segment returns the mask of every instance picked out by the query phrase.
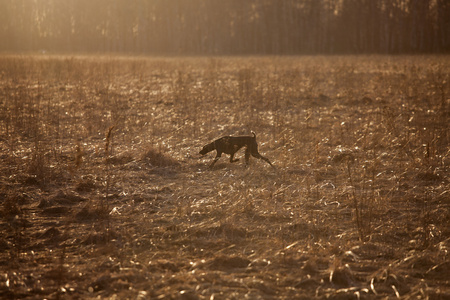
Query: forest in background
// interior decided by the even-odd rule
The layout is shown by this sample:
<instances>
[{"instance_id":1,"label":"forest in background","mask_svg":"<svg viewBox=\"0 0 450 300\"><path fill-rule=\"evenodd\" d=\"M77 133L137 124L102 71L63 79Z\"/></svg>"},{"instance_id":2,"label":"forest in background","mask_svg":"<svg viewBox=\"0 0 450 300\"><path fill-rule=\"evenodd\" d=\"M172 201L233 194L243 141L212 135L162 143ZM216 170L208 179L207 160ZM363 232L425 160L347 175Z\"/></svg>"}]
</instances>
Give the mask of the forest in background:
<instances>
[{"instance_id":1,"label":"forest in background","mask_svg":"<svg viewBox=\"0 0 450 300\"><path fill-rule=\"evenodd\" d=\"M63 53L96 53L100 52L142 54L234 55L239 54L348 54L371 53L391 54L402 53L448 53L450 49L450 1L446 0L248 0L169 0L132 0L94 0L1 0L0 8L0 52L30 52L39 51Z\"/></svg>"}]
</instances>

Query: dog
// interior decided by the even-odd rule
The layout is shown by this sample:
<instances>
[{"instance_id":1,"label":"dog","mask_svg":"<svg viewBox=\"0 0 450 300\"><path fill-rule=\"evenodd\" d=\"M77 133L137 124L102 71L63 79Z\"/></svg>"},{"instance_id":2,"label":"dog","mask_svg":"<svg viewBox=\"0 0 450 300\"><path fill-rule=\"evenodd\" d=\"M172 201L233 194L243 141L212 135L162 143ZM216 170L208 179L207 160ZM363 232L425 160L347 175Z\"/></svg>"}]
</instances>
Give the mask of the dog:
<instances>
[{"instance_id":1,"label":"dog","mask_svg":"<svg viewBox=\"0 0 450 300\"><path fill-rule=\"evenodd\" d=\"M256 158L264 160L274 168L275 168L269 160L258 152L258 146L256 140L256 135L252 130L252 136L225 136L218 139L204 146L199 153L202 155L204 155L216 149L217 154L213 161L208 168L212 168L219 159L223 153L230 155L230 163L236 162L240 159L234 159L235 153L240 149L245 146L246 147L245 154L245 161L248 166L249 162L250 155Z\"/></svg>"}]
</instances>

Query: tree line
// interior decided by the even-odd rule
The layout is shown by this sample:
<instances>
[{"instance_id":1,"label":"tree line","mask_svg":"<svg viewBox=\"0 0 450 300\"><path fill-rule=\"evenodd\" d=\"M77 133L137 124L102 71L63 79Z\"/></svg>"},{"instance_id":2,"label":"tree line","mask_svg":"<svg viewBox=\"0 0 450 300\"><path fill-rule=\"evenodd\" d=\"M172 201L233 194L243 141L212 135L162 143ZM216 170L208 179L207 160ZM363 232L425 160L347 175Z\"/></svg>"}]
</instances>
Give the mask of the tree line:
<instances>
[{"instance_id":1,"label":"tree line","mask_svg":"<svg viewBox=\"0 0 450 300\"><path fill-rule=\"evenodd\" d=\"M58 52L111 52L137 54L173 54L206 55L217 54L223 55L246 54L316 54L401 53L450 53L450 1L445 0L244 0L47 0L0 0L0 51L7 52L41 51Z\"/></svg>"}]
</instances>

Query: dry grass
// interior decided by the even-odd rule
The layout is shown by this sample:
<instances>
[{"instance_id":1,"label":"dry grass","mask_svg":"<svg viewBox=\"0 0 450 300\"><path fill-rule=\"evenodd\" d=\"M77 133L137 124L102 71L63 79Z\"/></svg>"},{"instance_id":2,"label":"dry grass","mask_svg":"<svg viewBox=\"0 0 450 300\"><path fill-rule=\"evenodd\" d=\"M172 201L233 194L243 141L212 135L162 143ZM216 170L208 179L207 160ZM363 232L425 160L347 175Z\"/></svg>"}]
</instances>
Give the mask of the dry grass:
<instances>
[{"instance_id":1,"label":"dry grass","mask_svg":"<svg viewBox=\"0 0 450 300\"><path fill-rule=\"evenodd\" d=\"M175 58L4 56L0 58L0 195L4 200L1 206L0 269L0 297L9 298L158 298L162 299L295 298L427 298L450 297L448 250L450 246L449 185L450 64L447 56L425 57L319 57ZM231 164L223 157L211 171L207 167L214 156L200 157L197 153L203 145L222 135L247 134L256 131L260 151L277 166L276 171L263 162L250 158L250 168L245 168L243 161Z\"/></svg>"}]
</instances>

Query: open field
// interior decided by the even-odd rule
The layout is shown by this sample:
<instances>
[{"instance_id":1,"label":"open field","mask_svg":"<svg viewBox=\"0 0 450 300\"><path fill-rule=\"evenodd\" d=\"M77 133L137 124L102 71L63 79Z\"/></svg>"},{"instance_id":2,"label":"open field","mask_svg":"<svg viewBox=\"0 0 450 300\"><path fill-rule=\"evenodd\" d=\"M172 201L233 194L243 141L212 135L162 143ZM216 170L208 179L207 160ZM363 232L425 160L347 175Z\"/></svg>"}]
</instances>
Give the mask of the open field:
<instances>
[{"instance_id":1,"label":"open field","mask_svg":"<svg viewBox=\"0 0 450 300\"><path fill-rule=\"evenodd\" d=\"M0 294L0 298L53 299L307 299L311 298L366 299L395 298L416 299L450 299L450 147L450 56L419 56L188 58L17 56L0 56ZM277 168L250 157L250 167L244 165L242 149L237 155L240 161L231 165L225 154L212 169L207 169L215 154L199 156L200 147L221 136L249 134L256 131L260 153L270 159Z\"/></svg>"}]
</instances>

